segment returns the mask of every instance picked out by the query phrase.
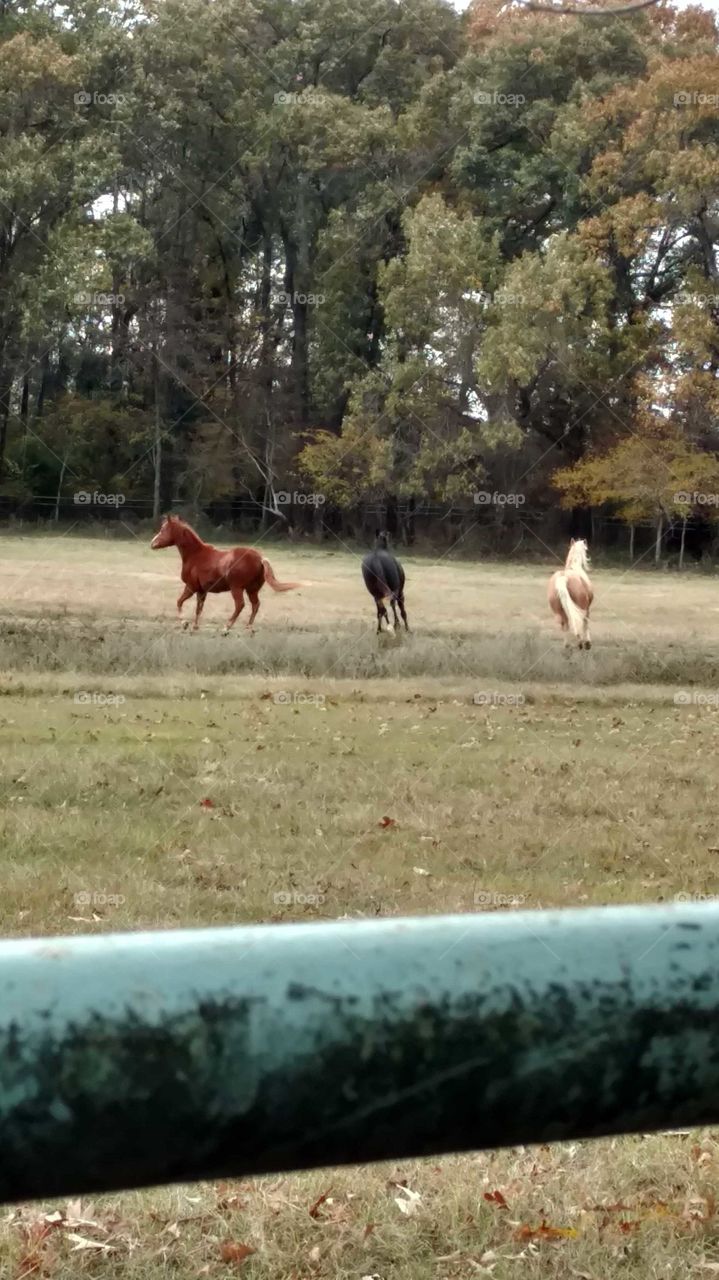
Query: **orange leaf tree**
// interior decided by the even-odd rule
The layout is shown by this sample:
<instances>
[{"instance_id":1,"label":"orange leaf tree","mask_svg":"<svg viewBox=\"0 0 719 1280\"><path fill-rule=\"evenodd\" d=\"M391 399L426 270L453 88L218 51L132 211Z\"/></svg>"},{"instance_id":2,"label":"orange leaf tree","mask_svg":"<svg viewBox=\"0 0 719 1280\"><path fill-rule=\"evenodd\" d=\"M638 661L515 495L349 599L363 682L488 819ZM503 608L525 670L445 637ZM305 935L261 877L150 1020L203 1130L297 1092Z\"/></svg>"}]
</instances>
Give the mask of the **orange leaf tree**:
<instances>
[{"instance_id":1,"label":"orange leaf tree","mask_svg":"<svg viewBox=\"0 0 719 1280\"><path fill-rule=\"evenodd\" d=\"M552 481L562 496L562 506L609 504L616 509L621 519L632 527L638 520L652 519L655 527L655 562L660 562L661 542L665 521L680 514L685 522L691 513L699 510L715 519L719 516L719 459L715 454L701 451L672 424L662 418L645 414L639 419L639 428L601 454L590 455L570 467L555 472Z\"/></svg>"}]
</instances>

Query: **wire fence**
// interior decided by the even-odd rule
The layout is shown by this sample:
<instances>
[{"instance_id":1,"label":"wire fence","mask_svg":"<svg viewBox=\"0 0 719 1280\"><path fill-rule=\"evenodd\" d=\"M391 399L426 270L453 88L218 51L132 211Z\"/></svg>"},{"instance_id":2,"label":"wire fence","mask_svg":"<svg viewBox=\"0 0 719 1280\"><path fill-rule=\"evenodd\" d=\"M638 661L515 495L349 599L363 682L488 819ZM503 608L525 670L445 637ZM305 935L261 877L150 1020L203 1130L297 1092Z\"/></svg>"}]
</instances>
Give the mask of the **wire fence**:
<instances>
[{"instance_id":1,"label":"wire fence","mask_svg":"<svg viewBox=\"0 0 719 1280\"><path fill-rule=\"evenodd\" d=\"M195 506L181 501L167 505L209 534L222 538L235 532L249 537L270 536L296 541L339 542L370 545L378 528L387 530L396 545L462 553L546 557L548 551L556 552L571 537L585 537L595 552L601 550L635 560L650 560L655 551L656 529L652 520L637 520L632 531L624 521L603 511L576 510L571 512L532 503L501 501L518 495L479 493L473 501L450 502L413 498L358 503L349 510L339 508L318 494L279 492L268 503L263 496L242 495ZM101 493L96 490L67 495L0 496L0 525L8 529L38 528L106 533L123 537L157 524L154 499L147 495ZM660 549L663 557L679 556L683 543L685 562L712 562L719 554L719 525L693 516L683 525L681 518L664 522Z\"/></svg>"}]
</instances>

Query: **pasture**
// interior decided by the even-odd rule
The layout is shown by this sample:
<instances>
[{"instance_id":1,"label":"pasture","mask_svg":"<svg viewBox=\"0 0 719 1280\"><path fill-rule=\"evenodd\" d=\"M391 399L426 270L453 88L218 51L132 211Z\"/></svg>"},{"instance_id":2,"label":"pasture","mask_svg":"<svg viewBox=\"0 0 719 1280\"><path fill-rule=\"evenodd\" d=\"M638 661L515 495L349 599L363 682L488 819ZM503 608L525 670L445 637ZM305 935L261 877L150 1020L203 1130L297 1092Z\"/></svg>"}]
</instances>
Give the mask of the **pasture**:
<instances>
[{"instance_id":1,"label":"pasture","mask_svg":"<svg viewBox=\"0 0 719 1280\"><path fill-rule=\"evenodd\" d=\"M179 558L174 550L150 552L147 541L0 535L0 705L2 928L6 936L224 923L650 901L715 895L718 863L719 587L711 576L596 570L591 652L566 654L544 599L552 559L543 567L421 560L405 556L410 637L375 637L375 610L350 549L298 549L275 544L265 551L279 579L310 579L314 586L280 596L264 589L255 635L219 633L231 609L228 595L209 597L198 636L176 630ZM468 1276L682 1277L719 1271L719 1236L714 1195L719 1135L704 1132L584 1143L117 1196L60 1206L62 1218L37 1205L11 1210L0 1227L2 1275L23 1277L244 1275L269 1280L352 1278L464 1280Z\"/></svg>"}]
</instances>

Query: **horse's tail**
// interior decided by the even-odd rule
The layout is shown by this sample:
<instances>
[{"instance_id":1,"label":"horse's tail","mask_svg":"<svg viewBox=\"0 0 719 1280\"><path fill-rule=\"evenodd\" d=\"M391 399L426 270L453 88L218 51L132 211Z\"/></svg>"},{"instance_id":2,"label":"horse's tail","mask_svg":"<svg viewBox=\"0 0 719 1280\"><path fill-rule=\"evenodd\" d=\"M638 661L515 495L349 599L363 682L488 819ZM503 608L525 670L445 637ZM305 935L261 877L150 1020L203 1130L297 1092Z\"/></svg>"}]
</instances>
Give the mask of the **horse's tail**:
<instances>
[{"instance_id":1,"label":"horse's tail","mask_svg":"<svg viewBox=\"0 0 719 1280\"><path fill-rule=\"evenodd\" d=\"M583 611L576 605L571 596L566 575L560 572L556 580L557 595L564 613L575 637L579 639L583 634L585 616Z\"/></svg>"},{"instance_id":2,"label":"horse's tail","mask_svg":"<svg viewBox=\"0 0 719 1280\"><path fill-rule=\"evenodd\" d=\"M278 581L268 560L263 558L262 561L265 573L265 580L274 592L281 592L299 588L310 584L301 581L285 583Z\"/></svg>"}]
</instances>

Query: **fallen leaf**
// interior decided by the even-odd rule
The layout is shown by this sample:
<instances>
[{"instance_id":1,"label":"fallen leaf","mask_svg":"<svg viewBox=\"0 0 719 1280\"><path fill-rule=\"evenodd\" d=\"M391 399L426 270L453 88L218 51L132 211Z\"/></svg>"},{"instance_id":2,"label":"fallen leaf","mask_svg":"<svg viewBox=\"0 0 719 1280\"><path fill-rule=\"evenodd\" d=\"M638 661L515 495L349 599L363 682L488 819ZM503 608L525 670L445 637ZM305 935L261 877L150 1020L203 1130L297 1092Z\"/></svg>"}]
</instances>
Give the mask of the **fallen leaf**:
<instances>
[{"instance_id":1,"label":"fallen leaf","mask_svg":"<svg viewBox=\"0 0 719 1280\"><path fill-rule=\"evenodd\" d=\"M331 1186L319 1196L309 1209L309 1216L313 1218L317 1218L319 1209L327 1200L331 1193L332 1190Z\"/></svg>"},{"instance_id":2,"label":"fallen leaf","mask_svg":"<svg viewBox=\"0 0 719 1280\"><path fill-rule=\"evenodd\" d=\"M396 820L392 818L387 816L383 816L378 825L384 829L391 827L395 827L397 824Z\"/></svg>"},{"instance_id":3,"label":"fallen leaf","mask_svg":"<svg viewBox=\"0 0 719 1280\"><path fill-rule=\"evenodd\" d=\"M429 876L430 872L420 867L415 866L412 871L419 876Z\"/></svg>"},{"instance_id":4,"label":"fallen leaf","mask_svg":"<svg viewBox=\"0 0 719 1280\"><path fill-rule=\"evenodd\" d=\"M405 1186L401 1186L400 1190L404 1193L405 1199L401 1196L395 1197L395 1203L401 1212L407 1216L412 1216L417 1210L421 1201L420 1194Z\"/></svg>"},{"instance_id":5,"label":"fallen leaf","mask_svg":"<svg viewBox=\"0 0 719 1280\"><path fill-rule=\"evenodd\" d=\"M501 1191L497 1190L484 1193L484 1199L490 1203L495 1203L499 1208L508 1209L509 1207L507 1202Z\"/></svg>"},{"instance_id":6,"label":"fallen leaf","mask_svg":"<svg viewBox=\"0 0 719 1280\"><path fill-rule=\"evenodd\" d=\"M247 1204L247 1200L236 1194L231 1194L219 1195L217 1202L217 1207L224 1210L231 1209L244 1209Z\"/></svg>"},{"instance_id":7,"label":"fallen leaf","mask_svg":"<svg viewBox=\"0 0 719 1280\"><path fill-rule=\"evenodd\" d=\"M578 1237L578 1231L574 1228L560 1228L551 1226L543 1220L539 1227L534 1228L527 1225L521 1226L515 1234L516 1238L527 1241L540 1239L551 1240L574 1238Z\"/></svg>"},{"instance_id":8,"label":"fallen leaf","mask_svg":"<svg viewBox=\"0 0 719 1280\"><path fill-rule=\"evenodd\" d=\"M210 809L215 807L215 802L209 797L204 797L200 802L200 806L206 809Z\"/></svg>"},{"instance_id":9,"label":"fallen leaf","mask_svg":"<svg viewBox=\"0 0 719 1280\"><path fill-rule=\"evenodd\" d=\"M73 1242L74 1246L73 1251L91 1250L108 1251L113 1251L112 1246L100 1241L93 1240L70 1231L65 1238Z\"/></svg>"},{"instance_id":10,"label":"fallen leaf","mask_svg":"<svg viewBox=\"0 0 719 1280\"><path fill-rule=\"evenodd\" d=\"M222 1243L220 1252L222 1260L227 1263L240 1264L244 1262L247 1258L257 1252L255 1248L245 1244L232 1241Z\"/></svg>"}]
</instances>

